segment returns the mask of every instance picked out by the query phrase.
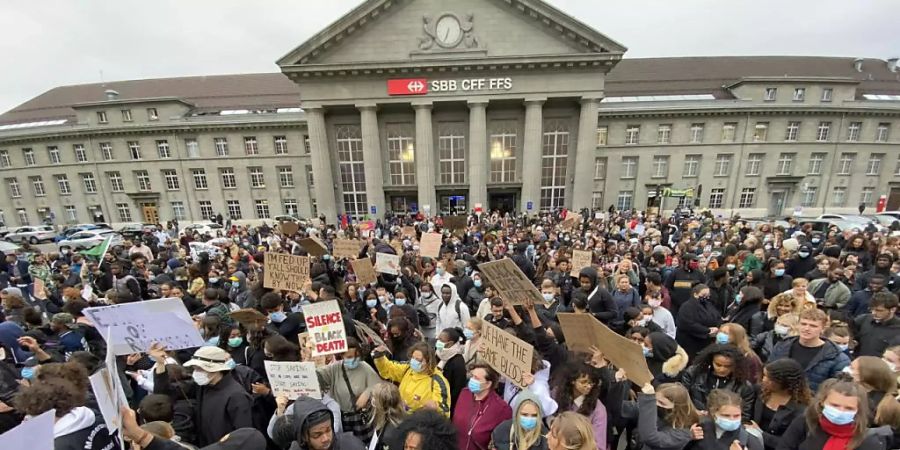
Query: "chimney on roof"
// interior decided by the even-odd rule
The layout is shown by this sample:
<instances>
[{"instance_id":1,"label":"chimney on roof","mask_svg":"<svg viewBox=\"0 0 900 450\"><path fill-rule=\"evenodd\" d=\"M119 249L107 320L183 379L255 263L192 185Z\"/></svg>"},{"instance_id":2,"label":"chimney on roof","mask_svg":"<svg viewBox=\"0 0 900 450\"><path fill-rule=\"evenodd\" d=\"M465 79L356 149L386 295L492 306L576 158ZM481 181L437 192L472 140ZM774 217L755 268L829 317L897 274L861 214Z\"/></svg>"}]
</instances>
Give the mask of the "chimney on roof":
<instances>
[{"instance_id":1,"label":"chimney on roof","mask_svg":"<svg viewBox=\"0 0 900 450\"><path fill-rule=\"evenodd\" d=\"M862 72L862 65L864 60L862 58L858 58L854 60L854 67L857 72Z\"/></svg>"},{"instance_id":2,"label":"chimney on roof","mask_svg":"<svg viewBox=\"0 0 900 450\"><path fill-rule=\"evenodd\" d=\"M111 89L107 89L105 92L106 98L109 101L117 100L120 94L116 91Z\"/></svg>"},{"instance_id":3,"label":"chimney on roof","mask_svg":"<svg viewBox=\"0 0 900 450\"><path fill-rule=\"evenodd\" d=\"M886 60L888 69L892 72L896 72L900 71L900 58L896 57L893 57Z\"/></svg>"}]
</instances>

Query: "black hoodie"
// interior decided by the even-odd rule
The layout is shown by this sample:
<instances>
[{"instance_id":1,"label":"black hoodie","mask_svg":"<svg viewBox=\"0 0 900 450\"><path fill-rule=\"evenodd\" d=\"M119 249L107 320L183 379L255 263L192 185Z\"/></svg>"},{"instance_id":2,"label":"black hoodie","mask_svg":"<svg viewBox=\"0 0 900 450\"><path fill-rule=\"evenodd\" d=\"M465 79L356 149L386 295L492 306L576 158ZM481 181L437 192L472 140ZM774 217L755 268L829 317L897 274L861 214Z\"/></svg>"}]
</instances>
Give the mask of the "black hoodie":
<instances>
[{"instance_id":1,"label":"black hoodie","mask_svg":"<svg viewBox=\"0 0 900 450\"><path fill-rule=\"evenodd\" d=\"M291 444L290 450L310 450L306 445L304 437L312 425L316 425L316 423L308 423L310 416L317 412L323 412L327 413L328 423L334 423L334 419L332 413L321 401L308 397L299 397L293 405L293 412L297 427L297 434L295 440ZM365 445L351 433L347 432L339 434L335 433L330 450L366 450Z\"/></svg>"},{"instance_id":2,"label":"black hoodie","mask_svg":"<svg viewBox=\"0 0 900 450\"><path fill-rule=\"evenodd\" d=\"M603 286L598 283L598 275L596 269L592 267L585 267L579 273L579 277L587 277L590 281L590 287L582 285L582 289L586 289L588 297L588 311L603 323L608 324L617 317L617 306L612 296Z\"/></svg>"}]
</instances>

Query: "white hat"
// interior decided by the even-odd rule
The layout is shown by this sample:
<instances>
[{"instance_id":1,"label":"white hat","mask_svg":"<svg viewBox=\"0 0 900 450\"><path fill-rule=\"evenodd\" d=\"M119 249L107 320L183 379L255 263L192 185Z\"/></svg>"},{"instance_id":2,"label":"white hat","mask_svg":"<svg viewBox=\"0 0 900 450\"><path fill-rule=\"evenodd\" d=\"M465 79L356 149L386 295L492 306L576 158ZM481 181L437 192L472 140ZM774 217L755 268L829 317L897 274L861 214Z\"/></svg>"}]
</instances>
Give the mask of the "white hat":
<instances>
[{"instance_id":1,"label":"white hat","mask_svg":"<svg viewBox=\"0 0 900 450\"><path fill-rule=\"evenodd\" d=\"M224 350L218 347L212 346L203 346L195 352L191 360L184 364L184 367L198 367L207 372L219 372L231 370L227 363L231 356Z\"/></svg>"}]
</instances>

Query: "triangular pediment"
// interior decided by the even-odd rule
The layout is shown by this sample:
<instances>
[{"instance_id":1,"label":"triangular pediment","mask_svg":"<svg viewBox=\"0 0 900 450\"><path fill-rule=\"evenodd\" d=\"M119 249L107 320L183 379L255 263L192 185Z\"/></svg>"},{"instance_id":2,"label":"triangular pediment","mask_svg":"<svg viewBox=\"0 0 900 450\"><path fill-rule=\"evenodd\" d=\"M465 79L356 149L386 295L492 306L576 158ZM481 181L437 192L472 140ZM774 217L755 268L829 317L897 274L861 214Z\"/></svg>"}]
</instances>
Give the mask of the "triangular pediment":
<instances>
[{"instance_id":1,"label":"triangular pediment","mask_svg":"<svg viewBox=\"0 0 900 450\"><path fill-rule=\"evenodd\" d=\"M279 60L278 64L283 68L345 66L354 64L385 65L431 60L505 60L554 56L621 55L627 48L540 0L388 0L368 0Z\"/></svg>"}]
</instances>

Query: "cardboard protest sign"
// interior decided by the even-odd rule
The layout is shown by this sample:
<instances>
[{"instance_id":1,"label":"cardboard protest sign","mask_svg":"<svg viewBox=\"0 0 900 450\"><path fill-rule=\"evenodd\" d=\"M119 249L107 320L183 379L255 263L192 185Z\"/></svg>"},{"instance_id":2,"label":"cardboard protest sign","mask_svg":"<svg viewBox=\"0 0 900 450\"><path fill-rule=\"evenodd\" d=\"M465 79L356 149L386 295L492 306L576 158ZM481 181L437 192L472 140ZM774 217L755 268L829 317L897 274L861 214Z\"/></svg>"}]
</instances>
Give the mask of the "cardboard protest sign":
<instances>
[{"instance_id":1,"label":"cardboard protest sign","mask_svg":"<svg viewBox=\"0 0 900 450\"><path fill-rule=\"evenodd\" d=\"M571 211L567 213L566 218L560 225L562 228L567 230L580 225L583 220L581 214L572 212Z\"/></svg>"},{"instance_id":2,"label":"cardboard protest sign","mask_svg":"<svg viewBox=\"0 0 900 450\"><path fill-rule=\"evenodd\" d=\"M625 370L629 379L639 386L643 385L652 381L653 377L648 367L640 345L614 332L590 314L564 313L558 313L557 316L564 333L569 350L591 353L590 346L596 346L610 362L617 367Z\"/></svg>"},{"instance_id":3,"label":"cardboard protest sign","mask_svg":"<svg viewBox=\"0 0 900 450\"><path fill-rule=\"evenodd\" d=\"M455 216L449 216L443 218L443 228L450 230L456 230L465 229L467 224L467 216L461 215Z\"/></svg>"},{"instance_id":4,"label":"cardboard protest sign","mask_svg":"<svg viewBox=\"0 0 900 450\"><path fill-rule=\"evenodd\" d=\"M524 388L523 378L525 374L531 374L533 351L533 346L496 326L484 321L482 327L481 345L477 352L483 360L489 364L502 375L506 377L520 388Z\"/></svg>"},{"instance_id":5,"label":"cardboard protest sign","mask_svg":"<svg viewBox=\"0 0 900 450\"><path fill-rule=\"evenodd\" d=\"M273 393L275 397L283 395L289 400L295 400L301 396L307 396L318 399L322 398L317 376L315 363L309 361L305 362L286 362L264 361L266 371Z\"/></svg>"},{"instance_id":6,"label":"cardboard protest sign","mask_svg":"<svg viewBox=\"0 0 900 450\"><path fill-rule=\"evenodd\" d=\"M247 326L253 326L261 323L264 325L268 318L258 310L251 308L246 308L229 313L230 317L241 324Z\"/></svg>"},{"instance_id":7,"label":"cardboard protest sign","mask_svg":"<svg viewBox=\"0 0 900 450\"><path fill-rule=\"evenodd\" d=\"M302 308L309 335L314 344L313 356L319 356L345 352L347 348L346 339L346 333L339 305L335 299L330 301L313 303Z\"/></svg>"},{"instance_id":8,"label":"cardboard protest sign","mask_svg":"<svg viewBox=\"0 0 900 450\"><path fill-rule=\"evenodd\" d=\"M44 281L40 278L34 277L33 280L33 292L32 296L38 299L43 300L47 298L47 294Z\"/></svg>"},{"instance_id":9,"label":"cardboard protest sign","mask_svg":"<svg viewBox=\"0 0 900 450\"><path fill-rule=\"evenodd\" d=\"M327 247L322 241L315 237L300 239L299 243L309 254L313 256L320 257L327 253Z\"/></svg>"},{"instance_id":10,"label":"cardboard protest sign","mask_svg":"<svg viewBox=\"0 0 900 450\"><path fill-rule=\"evenodd\" d=\"M98 307L87 308L82 312L99 331L109 329L110 335L107 340L108 351L116 355L146 352L153 342L158 342L168 350L177 350L202 346L204 341L195 326L191 317L180 298L160 299Z\"/></svg>"},{"instance_id":11,"label":"cardboard protest sign","mask_svg":"<svg viewBox=\"0 0 900 450\"><path fill-rule=\"evenodd\" d=\"M399 255L393 255L385 253L376 253L376 260L374 268L376 272L394 275L398 275L400 268L400 259Z\"/></svg>"},{"instance_id":12,"label":"cardboard protest sign","mask_svg":"<svg viewBox=\"0 0 900 450\"><path fill-rule=\"evenodd\" d=\"M442 235L438 233L426 233L422 235L420 246L420 252L421 256L436 258L439 258L442 241Z\"/></svg>"},{"instance_id":13,"label":"cardboard protest sign","mask_svg":"<svg viewBox=\"0 0 900 450\"><path fill-rule=\"evenodd\" d=\"M534 285L522 272L516 264L510 259L502 259L500 260L479 264L479 270L487 279L491 286L498 290L501 297L514 305L520 305L524 303L525 299L531 298L536 304L545 304L542 294Z\"/></svg>"},{"instance_id":14,"label":"cardboard protest sign","mask_svg":"<svg viewBox=\"0 0 900 450\"><path fill-rule=\"evenodd\" d=\"M288 236L292 236L298 232L300 227L296 222L287 221L279 223L279 230L283 235Z\"/></svg>"},{"instance_id":15,"label":"cardboard protest sign","mask_svg":"<svg viewBox=\"0 0 900 450\"><path fill-rule=\"evenodd\" d=\"M359 257L359 254L363 244L363 241L346 239L336 239L333 244L333 256L336 258L340 258L355 259Z\"/></svg>"},{"instance_id":16,"label":"cardboard protest sign","mask_svg":"<svg viewBox=\"0 0 900 450\"><path fill-rule=\"evenodd\" d=\"M0 448L9 449L50 450L55 450L54 433L55 416L56 410L51 409L39 415L22 422L14 428L0 435Z\"/></svg>"},{"instance_id":17,"label":"cardboard protest sign","mask_svg":"<svg viewBox=\"0 0 900 450\"><path fill-rule=\"evenodd\" d=\"M577 278L581 270L586 267L590 267L592 264L593 253L591 251L579 250L573 250L573 255L571 261L571 268L570 275Z\"/></svg>"},{"instance_id":18,"label":"cardboard protest sign","mask_svg":"<svg viewBox=\"0 0 900 450\"><path fill-rule=\"evenodd\" d=\"M310 278L309 272L310 268L309 258L304 256L296 256L283 253L278 253L266 252L264 256L264 287L276 290L286 290L296 292L302 292L303 286Z\"/></svg>"},{"instance_id":19,"label":"cardboard protest sign","mask_svg":"<svg viewBox=\"0 0 900 450\"><path fill-rule=\"evenodd\" d=\"M405 237L415 238L417 233L415 227L411 226L403 226L401 230L401 235Z\"/></svg>"},{"instance_id":20,"label":"cardboard protest sign","mask_svg":"<svg viewBox=\"0 0 900 450\"><path fill-rule=\"evenodd\" d=\"M364 286L377 281L377 276L370 258L363 258L351 262L351 265L356 276L357 281L360 285Z\"/></svg>"},{"instance_id":21,"label":"cardboard protest sign","mask_svg":"<svg viewBox=\"0 0 900 450\"><path fill-rule=\"evenodd\" d=\"M403 245L401 241L399 241L395 240L390 243L390 245L395 251L398 255L403 254Z\"/></svg>"}]
</instances>

